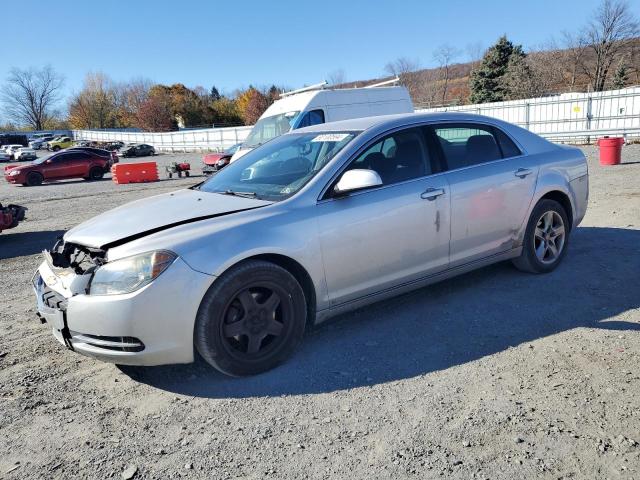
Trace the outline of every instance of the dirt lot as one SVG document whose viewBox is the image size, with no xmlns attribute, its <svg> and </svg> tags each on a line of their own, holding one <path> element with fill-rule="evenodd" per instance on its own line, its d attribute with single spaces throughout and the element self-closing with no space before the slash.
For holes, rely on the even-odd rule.
<svg viewBox="0 0 640 480">
<path fill-rule="evenodd" d="M 36 188 L 13 187 L 0 180 L 0 201 L 27 205 L 28 220 L 0 238 L 0 478 L 296 478 L 612 478 L 640 478 L 640 150 L 640 146 L 624 147 L 624 165 L 604 168 L 597 165 L 595 147 L 584 148 L 590 159 L 591 197 L 587 218 L 575 233 L 563 265 L 551 275 L 533 276 L 517 272 L 508 264 L 496 265 L 344 316 L 310 333 L 295 357 L 273 372 L 249 379 L 227 379 L 202 364 L 147 368 L 120 368 L 65 351 L 35 317 L 34 298 L 28 281 L 39 263 L 38 252 L 71 226 L 124 202 L 194 184 L 196 179 L 164 181 L 147 185 L 116 186 L 109 180 L 91 183 L 70 181 Z M 156 158 L 162 165 L 178 156 L 163 155 Z M 200 155 L 182 155 L 198 166 Z"/>
</svg>

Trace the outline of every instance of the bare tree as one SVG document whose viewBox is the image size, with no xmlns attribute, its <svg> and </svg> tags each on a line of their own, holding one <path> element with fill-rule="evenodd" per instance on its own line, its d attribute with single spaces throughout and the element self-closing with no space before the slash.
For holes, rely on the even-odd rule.
<svg viewBox="0 0 640 480">
<path fill-rule="evenodd" d="M 331 72 L 327 75 L 327 80 L 330 85 L 335 86 L 340 85 L 346 83 L 346 77 L 344 69 L 339 68 Z"/>
<path fill-rule="evenodd" d="M 20 125 L 27 125 L 37 130 L 43 130 L 47 122 L 53 118 L 56 104 L 59 103 L 61 90 L 64 82 L 63 77 L 56 73 L 51 66 L 46 66 L 41 69 L 32 68 L 25 70 L 15 68 L 11 70 L 4 88 L 2 99 L 6 116 L 11 120 Z"/>
<path fill-rule="evenodd" d="M 627 2 L 623 0 L 603 0 L 602 4 L 597 8 L 593 19 L 586 28 L 581 37 L 581 42 L 594 56 L 593 63 L 582 62 L 583 70 L 590 80 L 593 91 L 600 91 L 604 90 L 611 67 L 628 48 L 630 43 L 634 37 L 638 36 L 639 30 L 639 24 L 631 11 Z"/>
<path fill-rule="evenodd" d="M 578 35 L 570 32 L 562 32 L 562 40 L 564 59 L 563 64 L 569 66 L 569 76 L 567 83 L 571 90 L 575 89 L 578 73 L 581 67 L 584 63 L 586 48 L 582 38 Z"/>
<path fill-rule="evenodd" d="M 465 49 L 467 59 L 470 64 L 471 62 L 471 68 L 474 69 L 479 65 L 483 57 L 484 53 L 486 49 L 480 41 L 468 44 Z"/>
<path fill-rule="evenodd" d="M 452 61 L 460 54 L 459 50 L 453 46 L 448 44 L 443 44 L 436 49 L 433 55 L 435 61 L 439 64 L 440 76 L 440 80 L 442 84 L 442 96 L 441 100 L 443 104 L 445 103 L 450 76 L 450 69 Z"/>
<path fill-rule="evenodd" d="M 420 83 L 420 78 L 416 71 L 420 68 L 418 60 L 412 60 L 406 57 L 399 57 L 399 58 L 386 64 L 384 70 L 390 75 L 399 77 L 400 83 L 407 88 L 412 98 L 416 100 Z"/>
</svg>

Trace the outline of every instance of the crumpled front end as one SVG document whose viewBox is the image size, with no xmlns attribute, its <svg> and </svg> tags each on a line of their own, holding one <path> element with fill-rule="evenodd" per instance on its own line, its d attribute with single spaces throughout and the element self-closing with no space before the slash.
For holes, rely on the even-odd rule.
<svg viewBox="0 0 640 480">
<path fill-rule="evenodd" d="M 132 293 L 96 295 L 91 294 L 91 282 L 97 269 L 106 264 L 107 252 L 61 241 L 49 252 L 44 252 L 44 260 L 33 277 L 33 286 L 37 301 L 38 315 L 43 323 L 48 324 L 57 340 L 71 350 L 106 361 L 120 364 L 143 365 L 156 365 L 174 363 L 188 363 L 193 361 L 193 328 L 200 301 L 213 280 L 212 276 L 193 270 L 179 257 L 159 276 L 150 283 Z"/>
</svg>

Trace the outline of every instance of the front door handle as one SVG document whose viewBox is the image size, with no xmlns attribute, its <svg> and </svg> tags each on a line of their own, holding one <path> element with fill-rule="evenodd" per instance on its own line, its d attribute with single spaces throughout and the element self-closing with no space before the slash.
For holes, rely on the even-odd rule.
<svg viewBox="0 0 640 480">
<path fill-rule="evenodd" d="M 445 193 L 444 189 L 440 188 L 429 188 L 421 194 L 421 198 L 427 200 L 433 201 L 434 200 L 439 196 L 444 195 Z"/>
<path fill-rule="evenodd" d="M 523 179 L 527 176 L 533 173 L 532 170 L 524 168 L 519 168 L 514 174 L 515 176 L 520 178 Z"/>
</svg>

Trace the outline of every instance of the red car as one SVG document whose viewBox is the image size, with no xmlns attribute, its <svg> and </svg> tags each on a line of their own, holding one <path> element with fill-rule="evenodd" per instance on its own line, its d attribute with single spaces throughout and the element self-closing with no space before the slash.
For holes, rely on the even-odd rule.
<svg viewBox="0 0 640 480">
<path fill-rule="evenodd" d="M 76 150 L 67 150 L 33 162 L 26 165 L 13 165 L 5 167 L 4 175 L 6 180 L 10 183 L 28 186 L 40 185 L 42 182 L 56 180 L 75 178 L 83 178 L 87 180 L 97 180 L 102 178 L 105 173 L 109 171 L 112 164 L 111 158 L 102 156 L 91 152 Z"/>
<path fill-rule="evenodd" d="M 206 175 L 212 174 L 220 170 L 229 164 L 230 159 L 240 146 L 241 144 L 239 143 L 227 149 L 223 152 L 217 153 L 210 153 L 206 154 L 203 158 L 204 165 L 203 169 L 203 173 Z"/>
</svg>

